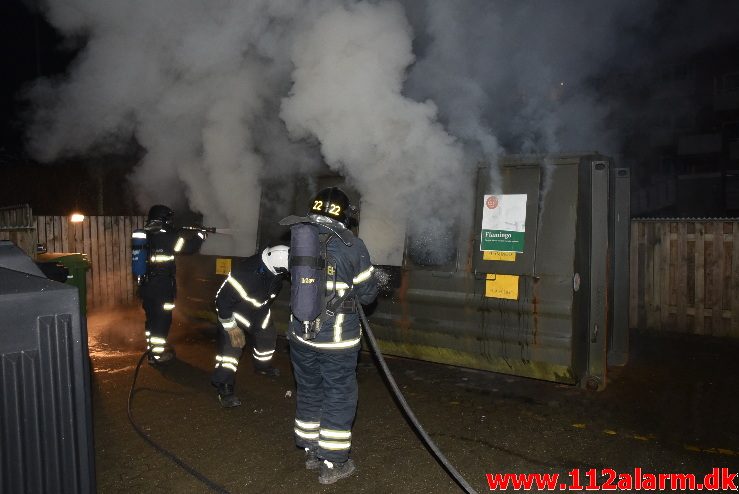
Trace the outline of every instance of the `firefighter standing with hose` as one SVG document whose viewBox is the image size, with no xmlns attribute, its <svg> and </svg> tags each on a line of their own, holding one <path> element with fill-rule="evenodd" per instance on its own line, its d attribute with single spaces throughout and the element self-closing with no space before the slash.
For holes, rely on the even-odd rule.
<svg viewBox="0 0 739 494">
<path fill-rule="evenodd" d="M 319 483 L 331 484 L 352 474 L 356 467 L 349 456 L 352 443 L 351 427 L 355 417 L 358 397 L 356 369 L 361 339 L 361 328 L 356 303 L 369 304 L 376 298 L 378 289 L 366 245 L 348 229 L 351 207 L 347 196 L 340 188 L 332 187 L 321 190 L 309 205 L 309 215 L 305 217 L 290 216 L 279 223 L 291 226 L 290 268 L 292 281 L 291 294 L 291 319 L 288 331 L 291 358 L 297 387 L 297 403 L 294 427 L 296 445 L 305 450 L 305 464 L 308 469 L 319 469 Z M 308 243 L 313 247 L 308 252 L 302 249 Z M 307 243 L 301 240 L 303 233 L 308 237 Z M 316 310 L 305 310 L 305 304 Z"/>
<path fill-rule="evenodd" d="M 216 299 L 216 307 L 220 324 L 218 338 L 218 350 L 214 372 L 210 382 L 218 389 L 218 400 L 223 408 L 238 407 L 242 403 L 234 393 L 235 376 L 246 340 L 245 331 L 250 335 L 255 373 L 270 377 L 279 377 L 279 370 L 269 364 L 275 351 L 277 333 L 271 318 L 270 307 L 281 290 L 284 275 L 287 273 L 289 248 L 283 244 L 265 249 L 260 253 L 236 262 L 228 276 L 217 292 Z"/>
<path fill-rule="evenodd" d="M 153 366 L 159 366 L 171 361 L 175 356 L 174 349 L 167 341 L 172 319 L 172 312 L 175 307 L 176 283 L 175 254 L 194 254 L 199 250 L 207 235 L 204 230 L 189 228 L 175 228 L 172 223 L 174 212 L 169 207 L 159 204 L 150 208 L 144 228 L 132 231 L 132 270 L 139 287 L 139 293 L 146 316 L 145 331 L 148 355 L 147 362 Z"/>
</svg>

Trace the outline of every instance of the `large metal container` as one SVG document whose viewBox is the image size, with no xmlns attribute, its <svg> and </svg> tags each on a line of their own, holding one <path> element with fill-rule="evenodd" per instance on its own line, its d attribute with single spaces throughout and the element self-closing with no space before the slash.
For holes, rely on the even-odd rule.
<svg viewBox="0 0 739 494">
<path fill-rule="evenodd" d="M 481 252 L 482 217 L 485 197 L 493 193 L 489 169 L 479 169 L 470 230 L 461 232 L 456 264 L 445 269 L 403 267 L 399 289 L 389 298 L 381 302 L 371 318 L 383 352 L 432 361 L 586 386 L 599 390 L 605 385 L 607 336 L 608 258 L 608 192 L 610 160 L 600 156 L 508 157 L 500 163 L 500 195 L 526 194 L 524 252 L 499 254 Z"/>
<path fill-rule="evenodd" d="M 90 392 L 90 372 L 85 323 L 80 318 L 78 288 L 47 279 L 29 258 L 9 242 L 0 242 L 0 493 L 95 493 L 95 481 Z"/>
<path fill-rule="evenodd" d="M 628 170 L 614 169 L 611 159 L 598 155 L 562 155 L 554 156 L 508 156 L 499 162 L 496 182 L 488 166 L 478 168 L 475 189 L 470 191 L 464 220 L 458 223 L 450 236 L 457 239 L 450 256 L 442 261 L 430 261 L 414 253 L 412 240 L 407 238 L 402 266 L 379 266 L 388 281 L 375 307 L 370 308 L 370 320 L 383 353 L 578 385 L 594 389 L 604 389 L 609 356 L 618 366 L 626 362 L 628 351 L 628 240 Z M 525 222 L 519 225 L 522 247 L 518 253 L 481 251 L 482 223 L 487 199 L 525 194 Z M 200 280 L 186 288 L 183 295 L 192 299 L 187 305 L 206 300 L 212 312 L 213 295 L 224 275 L 215 275 L 216 257 L 201 256 L 177 261 L 185 264 L 178 274 Z M 283 329 L 287 319 L 287 293 L 277 300 L 284 313 L 275 312 L 273 320 Z M 259 230 L 284 241 L 284 233 L 264 224 Z M 336 185 L 335 177 L 317 183 Z M 305 192 L 294 206 L 300 212 Z M 260 235 L 260 246 L 271 240 Z"/>
</svg>

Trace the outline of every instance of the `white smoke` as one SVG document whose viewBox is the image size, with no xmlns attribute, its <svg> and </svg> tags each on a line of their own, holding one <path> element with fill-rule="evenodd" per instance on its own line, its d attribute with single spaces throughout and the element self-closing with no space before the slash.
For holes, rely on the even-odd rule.
<svg viewBox="0 0 739 494">
<path fill-rule="evenodd" d="M 160 202 L 203 212 L 205 224 L 241 231 L 232 243 L 210 237 L 207 248 L 246 256 L 255 250 L 260 197 L 285 199 L 289 192 L 262 194 L 263 183 L 288 182 L 328 164 L 362 194 L 361 232 L 377 262 L 397 263 L 409 232 L 410 246 L 442 259 L 445 245 L 454 241 L 458 207 L 471 203 L 473 170 L 479 160 L 495 164 L 501 153 L 579 151 L 619 152 L 618 136 L 608 121 L 615 103 L 603 93 L 603 78 L 615 71 L 649 66 L 652 56 L 667 58 L 671 48 L 692 39 L 703 43 L 731 34 L 737 10 L 732 2 L 711 2 L 721 23 L 711 23 L 704 2 L 662 2 L 658 0 L 561 1 L 411 0 L 394 1 L 312 0 L 67 0 L 46 2 L 45 17 L 71 42 L 81 43 L 76 59 L 62 78 L 38 80 L 29 93 L 34 106 L 28 147 L 36 158 L 50 162 L 64 155 L 128 151 L 134 143 L 143 155 L 132 178 L 142 208 Z M 493 167 L 492 188 L 497 193 L 501 180 Z M 653 34 L 659 16 L 661 31 Z"/>
<path fill-rule="evenodd" d="M 289 78 L 288 52 L 290 25 L 300 12 L 298 3 L 267 1 L 248 2 L 171 0 L 153 2 L 124 0 L 99 2 L 75 1 L 48 3 L 49 20 L 66 34 L 85 33 L 86 43 L 67 78 L 56 81 L 40 81 L 32 92 L 36 100 L 46 103 L 37 110 L 30 147 L 36 156 L 47 161 L 62 155 L 103 149 L 135 140 L 146 152 L 132 178 L 141 206 L 162 203 L 181 206 L 186 198 L 190 208 L 203 214 L 205 224 L 233 228 L 237 233 L 233 238 L 213 237 L 206 245 L 212 250 L 228 250 L 245 256 L 254 252 L 261 191 L 260 182 L 272 146 L 270 139 L 284 142 L 284 132 L 260 136 L 260 143 L 255 143 L 255 129 L 279 125 L 274 107 Z M 272 163 L 273 174 L 299 163 L 306 170 L 301 151 L 293 145 L 294 157 Z"/>
<path fill-rule="evenodd" d="M 446 224 L 455 221 L 456 195 L 469 190 L 471 178 L 465 171 L 463 154 L 456 142 L 437 122 L 437 107 L 431 102 L 416 102 L 401 95 L 407 67 L 415 60 L 411 48 L 412 33 L 399 4 L 386 2 L 379 4 L 362 3 L 348 7 L 337 7 L 317 19 L 313 27 L 295 40 L 292 56 L 295 67 L 290 96 L 283 101 L 281 114 L 292 136 L 299 138 L 317 137 L 324 158 L 330 167 L 342 173 L 358 190 L 362 197 L 361 232 L 376 262 L 383 264 L 400 264 L 406 225 L 413 232 L 426 225 L 430 219 L 443 213 Z"/>
</svg>

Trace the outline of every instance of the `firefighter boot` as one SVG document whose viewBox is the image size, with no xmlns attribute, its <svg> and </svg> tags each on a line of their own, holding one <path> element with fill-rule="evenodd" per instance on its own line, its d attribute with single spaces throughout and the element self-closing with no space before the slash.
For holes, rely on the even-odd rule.
<svg viewBox="0 0 739 494">
<path fill-rule="evenodd" d="M 218 400 L 223 408 L 228 408 L 237 407 L 241 405 L 239 398 L 234 394 L 234 386 L 231 384 L 217 384 L 218 392 Z"/>
<path fill-rule="evenodd" d="M 306 447 L 305 450 L 305 465 L 306 469 L 311 470 L 317 469 L 321 466 L 321 461 L 318 457 L 317 450 Z"/>
<path fill-rule="evenodd" d="M 272 378 L 276 378 L 280 376 L 280 372 L 277 368 L 270 366 L 266 367 L 262 367 L 254 369 L 255 374 Z"/>
<path fill-rule="evenodd" d="M 340 463 L 333 463 L 324 459 L 320 466 L 320 472 L 318 480 L 322 484 L 331 484 L 349 476 L 355 471 L 355 466 L 352 459 L 348 459 L 346 462 Z"/>
<path fill-rule="evenodd" d="M 169 346 L 165 346 L 159 353 L 155 353 L 154 351 L 150 350 L 149 351 L 147 359 L 148 364 L 155 367 L 164 365 L 170 363 L 174 360 L 176 355 L 173 347 Z"/>
</svg>

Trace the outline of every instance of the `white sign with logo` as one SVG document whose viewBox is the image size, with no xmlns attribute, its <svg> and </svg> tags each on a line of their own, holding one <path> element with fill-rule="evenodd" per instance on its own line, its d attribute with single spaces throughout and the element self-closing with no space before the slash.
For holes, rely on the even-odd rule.
<svg viewBox="0 0 739 494">
<path fill-rule="evenodd" d="M 525 232 L 527 194 L 504 194 L 502 195 L 485 195 L 483 202 L 482 226 L 480 251 L 494 251 L 523 253 Z"/>
</svg>

